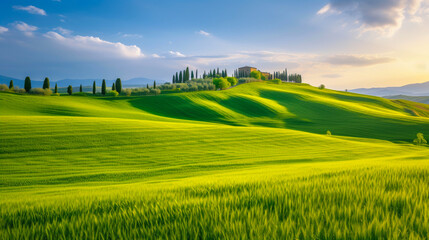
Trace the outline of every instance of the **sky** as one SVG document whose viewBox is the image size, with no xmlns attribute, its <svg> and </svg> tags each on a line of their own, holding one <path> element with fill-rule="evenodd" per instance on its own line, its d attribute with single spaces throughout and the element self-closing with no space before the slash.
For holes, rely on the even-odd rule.
<svg viewBox="0 0 429 240">
<path fill-rule="evenodd" d="M 230 74 L 238 67 L 248 65 L 270 72 L 287 68 L 289 73 L 301 73 L 305 82 L 317 86 L 324 83 L 328 88 L 341 90 L 365 87 L 400 86 L 405 84 L 429 81 L 429 0 L 305 0 L 301 1 L 277 0 L 256 1 L 252 0 L 208 0 L 202 1 L 180 0 L 106 0 L 102 1 L 90 0 L 0 0 L 0 75 L 23 79 L 26 75 L 37 81 L 47 76 L 52 80 L 100 78 L 113 79 L 120 77 L 124 79 L 143 77 L 160 80 L 171 80 L 174 73 L 188 66 L 200 71 L 216 68 L 227 69 Z"/>
</svg>

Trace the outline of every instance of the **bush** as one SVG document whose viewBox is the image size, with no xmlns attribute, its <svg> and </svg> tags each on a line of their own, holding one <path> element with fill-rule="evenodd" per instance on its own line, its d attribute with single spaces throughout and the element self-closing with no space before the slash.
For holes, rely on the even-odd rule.
<svg viewBox="0 0 429 240">
<path fill-rule="evenodd" d="M 413 143 L 417 145 L 423 145 L 427 144 L 427 141 L 424 137 L 423 133 L 417 133 L 417 138 L 413 140 Z"/>
<path fill-rule="evenodd" d="M 154 95 L 159 95 L 161 92 L 161 90 L 157 88 L 152 88 L 151 90 L 150 88 L 150 93 Z"/>
<path fill-rule="evenodd" d="M 227 77 L 227 81 L 229 82 L 231 86 L 235 86 L 238 82 L 238 80 L 234 77 Z"/>
<path fill-rule="evenodd" d="M 9 87 L 5 84 L 0 84 L 0 91 L 9 91 Z"/>
<path fill-rule="evenodd" d="M 239 84 L 247 83 L 256 82 L 260 82 L 263 80 L 260 80 L 252 78 L 240 78 L 238 81 Z"/>
<path fill-rule="evenodd" d="M 38 95 L 43 95 L 48 96 L 52 95 L 52 91 L 49 89 L 36 88 L 32 88 L 29 93 L 31 94 Z"/>
<path fill-rule="evenodd" d="M 125 89 L 124 92 L 126 96 L 131 96 L 132 92 L 132 90 L 130 89 Z"/>
<path fill-rule="evenodd" d="M 252 71 L 250 75 L 251 78 L 258 79 L 260 80 L 262 76 L 261 72 L 259 71 Z"/>
<path fill-rule="evenodd" d="M 213 80 L 213 84 L 215 85 L 217 89 L 226 89 L 230 87 L 231 85 L 227 80 L 226 78 L 214 78 Z"/>
<path fill-rule="evenodd" d="M 270 80 L 269 82 L 275 84 L 281 84 L 282 82 L 282 80 L 280 79 L 272 79 L 274 80 Z"/>
<path fill-rule="evenodd" d="M 327 136 L 331 136 L 332 135 L 330 131 L 328 129 L 326 133 Z"/>
<path fill-rule="evenodd" d="M 109 91 L 107 95 L 110 96 L 116 97 L 120 94 L 115 90 L 110 90 L 112 91 Z"/>
<path fill-rule="evenodd" d="M 322 84 L 317 88 L 321 89 L 325 89 L 325 85 L 323 84 Z"/>
<path fill-rule="evenodd" d="M 25 89 L 21 89 L 16 86 L 15 86 L 13 90 L 16 94 L 17 93 L 21 94 L 26 93 Z"/>
<path fill-rule="evenodd" d="M 84 92 L 78 92 L 73 94 L 75 96 L 87 96 L 88 94 Z"/>
</svg>

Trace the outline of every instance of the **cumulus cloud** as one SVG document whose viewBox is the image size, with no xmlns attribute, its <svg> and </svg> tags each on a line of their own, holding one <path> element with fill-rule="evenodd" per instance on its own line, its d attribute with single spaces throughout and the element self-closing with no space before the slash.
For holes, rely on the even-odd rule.
<svg viewBox="0 0 429 240">
<path fill-rule="evenodd" d="M 65 29 L 61 27 L 56 27 L 58 28 L 54 28 L 53 30 L 58 32 L 62 34 L 63 35 L 69 35 L 73 32 L 71 30 Z"/>
<path fill-rule="evenodd" d="M 9 29 L 5 27 L 0 26 L 0 34 L 7 32 Z"/>
<path fill-rule="evenodd" d="M 370 0 L 331 0 L 328 4 L 321 8 L 317 13 L 319 15 L 323 15 L 331 12 L 335 12 L 346 15 L 354 19 L 355 23 L 357 23 L 362 32 L 369 31 L 376 31 L 387 35 L 391 35 L 401 27 L 405 18 L 416 19 L 415 16 L 421 6 L 422 0 L 376 0 L 378 1 Z"/>
<path fill-rule="evenodd" d="M 101 54 L 101 55 L 113 58 L 119 57 L 120 58 L 125 58 L 132 59 L 145 57 L 143 53 L 142 53 L 140 48 L 134 45 L 126 45 L 122 43 L 118 42 L 111 42 L 103 40 L 98 37 L 88 36 L 65 36 L 53 31 L 50 31 L 43 36 L 50 39 L 59 44 L 67 48 L 88 52 Z"/>
<path fill-rule="evenodd" d="M 205 31 L 201 30 L 197 33 L 204 36 L 210 36 L 211 34 Z"/>
<path fill-rule="evenodd" d="M 169 51 L 169 54 L 175 57 L 185 57 L 187 56 L 177 51 Z"/>
<path fill-rule="evenodd" d="M 45 16 L 47 15 L 45 11 L 45 10 L 39 8 L 32 5 L 28 5 L 30 6 L 13 6 L 14 9 L 21 10 L 25 11 L 31 14 L 41 15 Z"/>
<path fill-rule="evenodd" d="M 15 22 L 15 24 L 14 24 L 16 29 L 22 32 L 27 36 L 32 36 L 34 35 L 34 31 L 38 30 L 38 27 L 30 25 L 24 22 Z"/>
<path fill-rule="evenodd" d="M 326 62 L 332 65 L 356 66 L 360 67 L 361 66 L 369 66 L 379 64 L 388 63 L 394 61 L 395 59 L 387 57 L 370 56 L 356 55 L 337 55 L 326 58 L 325 61 Z"/>
</svg>

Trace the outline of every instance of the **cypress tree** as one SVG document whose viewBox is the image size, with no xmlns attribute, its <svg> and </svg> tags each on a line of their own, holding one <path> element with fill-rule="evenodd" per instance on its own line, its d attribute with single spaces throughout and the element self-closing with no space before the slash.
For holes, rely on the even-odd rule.
<svg viewBox="0 0 429 240">
<path fill-rule="evenodd" d="M 190 76 L 189 67 L 187 67 L 186 70 L 186 76 L 185 80 L 188 81 L 190 80 Z"/>
<path fill-rule="evenodd" d="M 179 83 L 182 83 L 183 81 L 182 71 L 180 71 L 179 78 Z"/>
<path fill-rule="evenodd" d="M 25 82 L 24 87 L 27 93 L 28 92 L 31 90 L 31 80 L 29 76 L 28 75 L 25 79 Z"/>
<path fill-rule="evenodd" d="M 71 85 L 69 85 L 67 89 L 68 94 L 71 95 L 72 95 L 73 89 Z"/>
<path fill-rule="evenodd" d="M 96 81 L 94 81 L 93 84 L 93 90 L 92 91 L 95 96 L 96 92 Z"/>
<path fill-rule="evenodd" d="M 192 69 L 191 74 L 191 79 L 194 79 L 194 71 Z"/>
<path fill-rule="evenodd" d="M 147 89 L 149 89 L 149 85 L 147 83 Z"/>
<path fill-rule="evenodd" d="M 113 83 L 112 86 L 112 91 L 116 91 L 115 83 Z"/>
<path fill-rule="evenodd" d="M 216 77 L 216 69 L 214 69 L 213 72 L 213 76 L 211 77 Z"/>
<path fill-rule="evenodd" d="M 217 75 L 220 75 L 219 68 L 217 68 Z"/>
<path fill-rule="evenodd" d="M 56 82 L 55 87 L 55 88 L 54 92 L 57 93 L 58 93 L 58 87 Z"/>
<path fill-rule="evenodd" d="M 227 70 L 226 68 L 225 71 L 225 77 L 228 77 Z"/>
<path fill-rule="evenodd" d="M 9 89 L 12 90 L 13 90 L 14 87 L 13 80 L 10 80 Z"/>
<path fill-rule="evenodd" d="M 44 80 L 43 87 L 43 89 L 50 89 L 50 84 L 49 79 L 47 76 Z"/>
<path fill-rule="evenodd" d="M 79 91 L 82 92 L 83 92 L 82 84 L 80 84 L 80 86 Z"/>
<path fill-rule="evenodd" d="M 101 89 L 102 95 L 104 95 L 106 94 L 106 83 L 105 79 L 103 79 L 102 84 L 102 91 Z"/>
<path fill-rule="evenodd" d="M 195 72 L 195 78 L 198 79 L 198 68 Z"/>
<path fill-rule="evenodd" d="M 119 94 L 120 93 L 122 92 L 122 85 L 121 80 L 122 79 L 118 78 L 116 80 L 116 86 L 115 84 L 116 90 Z"/>
<path fill-rule="evenodd" d="M 153 87 L 155 90 L 156 86 L 156 81 L 154 81 L 153 83 Z"/>
<path fill-rule="evenodd" d="M 173 85 L 175 82 L 175 75 L 173 74 L 172 81 Z"/>
</svg>

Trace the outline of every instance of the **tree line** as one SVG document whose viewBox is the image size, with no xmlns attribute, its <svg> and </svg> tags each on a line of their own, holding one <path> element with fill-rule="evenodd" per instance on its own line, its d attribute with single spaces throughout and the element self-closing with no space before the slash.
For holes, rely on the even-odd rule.
<svg viewBox="0 0 429 240">
<path fill-rule="evenodd" d="M 190 81 L 191 80 L 196 79 L 200 79 L 226 77 L 228 76 L 227 69 L 221 70 L 219 68 L 211 70 L 208 72 L 204 71 L 204 73 L 200 76 L 198 73 L 198 69 L 194 70 L 190 70 L 187 66 L 186 69 L 182 71 L 177 72 L 173 74 L 172 81 L 173 84 L 178 83 L 185 83 Z"/>
</svg>

